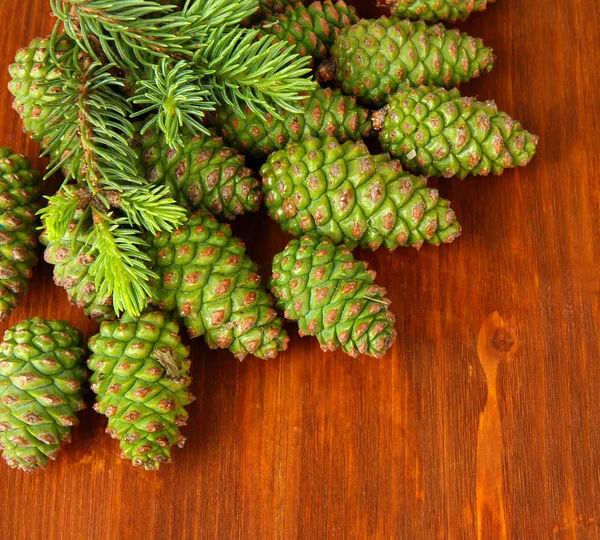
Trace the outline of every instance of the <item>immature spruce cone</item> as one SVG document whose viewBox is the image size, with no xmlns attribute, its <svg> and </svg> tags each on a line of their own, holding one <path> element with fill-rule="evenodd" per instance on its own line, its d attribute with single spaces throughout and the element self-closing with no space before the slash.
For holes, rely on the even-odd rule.
<svg viewBox="0 0 600 540">
<path fill-rule="evenodd" d="M 282 41 L 290 43 L 298 55 L 312 57 L 310 66 L 324 59 L 327 55 L 328 51 L 343 28 L 359 21 L 353 6 L 349 6 L 342 0 L 325 0 L 323 1 L 316 1 L 306 7 L 300 3 L 287 7 L 284 13 L 268 17 L 260 26 L 262 34 L 272 34 Z"/>
<path fill-rule="evenodd" d="M 445 21 L 454 22 L 467 19 L 471 13 L 485 10 L 488 4 L 495 0 L 378 0 L 379 4 L 390 6 L 392 15 L 401 18 L 407 18 L 415 20 L 423 20 L 429 22 Z"/>
<path fill-rule="evenodd" d="M 388 105 L 373 116 L 374 127 L 380 131 L 379 139 L 385 150 L 400 158 L 404 166 L 411 171 L 428 175 L 449 177 L 456 176 L 500 174 L 507 168 L 527 165 L 534 155 L 539 138 L 523 129 L 520 123 L 498 109 L 493 101 L 479 102 L 474 98 L 462 97 L 457 89 L 448 91 L 437 88 L 404 89 L 391 97 Z"/>
<path fill-rule="evenodd" d="M 302 113 L 291 113 L 279 108 L 278 112 L 282 119 L 277 118 L 270 114 L 264 120 L 246 107 L 243 115 L 238 115 L 229 107 L 220 107 L 211 119 L 219 128 L 222 135 L 227 142 L 246 154 L 260 158 L 286 146 L 290 141 L 301 141 L 309 137 L 326 136 L 335 137 L 342 142 L 346 140 L 357 140 L 363 137 L 368 137 L 371 131 L 370 111 L 356 104 L 355 98 L 343 95 L 339 90 L 325 89 L 320 88 L 302 101 Z"/>
<path fill-rule="evenodd" d="M 37 243 L 36 229 L 38 222 L 36 213 L 41 207 L 40 175 L 33 169 L 25 156 L 15 154 L 8 148 L 0 147 L 0 321 L 4 320 L 17 305 L 21 298 L 27 291 L 29 281 L 33 274 L 32 270 L 38 260 L 36 253 Z"/>
<path fill-rule="evenodd" d="M 93 373 L 90 379 L 92 390 L 98 395 L 94 409 L 108 417 L 107 431 L 114 439 L 119 439 L 123 458 L 132 460 L 133 466 L 156 471 L 162 463 L 170 462 L 172 445 L 183 447 L 185 439 L 181 434 L 179 428 L 186 425 L 188 414 L 184 407 L 194 400 L 189 390 L 191 384 L 189 350 L 181 342 L 178 325 L 162 312 L 147 312 L 138 318 L 126 313 L 117 321 L 102 323 L 99 333 L 91 338 L 88 345 L 92 353 L 88 364 Z"/>
<path fill-rule="evenodd" d="M 215 218 L 202 212 L 197 212 L 191 216 L 187 223 L 172 233 L 158 233 L 154 238 L 147 238 L 150 244 L 149 255 L 154 264 L 152 270 L 159 276 L 154 285 L 155 296 L 162 310 L 177 310 L 192 337 L 204 336 L 205 342 L 212 348 L 228 348 L 240 361 L 249 353 L 261 358 L 272 358 L 287 348 L 288 337 L 273 306 L 272 298 L 262 286 L 255 263 L 246 255 L 243 242 L 232 236 L 229 226 L 218 222 Z"/>
<path fill-rule="evenodd" d="M 381 18 L 377 20 L 363 20 L 342 31 L 331 50 L 332 59 L 321 66 L 319 76 L 321 80 L 336 79 L 346 94 L 355 95 L 360 103 L 382 105 L 386 103 L 389 96 L 402 87 L 428 85 L 451 87 L 492 69 L 494 58 L 492 50 L 484 45 L 480 39 L 471 37 L 454 29 L 446 29 L 441 23 L 430 27 L 421 21 L 398 20 L 391 18 Z"/>
<path fill-rule="evenodd" d="M 266 204 L 270 215 L 287 232 L 296 236 L 313 231 L 338 243 L 344 242 L 351 248 L 357 245 L 375 250 L 381 246 L 391 249 L 401 246 L 413 246 L 419 249 L 425 241 L 435 245 L 452 242 L 460 233 L 460 228 L 449 202 L 439 197 L 438 191 L 427 187 L 426 180 L 403 172 L 398 162 L 392 162 L 387 155 L 372 156 L 363 142 L 348 142 L 341 144 L 333 138 L 318 139 L 310 138 L 298 143 L 293 143 L 270 156 L 261 171 Z"/>
<path fill-rule="evenodd" d="M 88 274 L 95 257 L 89 254 L 89 234 L 86 227 L 78 228 L 79 223 L 79 216 L 69 224 L 67 233 L 59 242 L 50 242 L 45 231 L 39 239 L 46 247 L 44 258 L 47 263 L 54 265 L 54 281 L 56 285 L 65 289 L 72 304 L 83 310 L 86 316 L 98 321 L 109 320 L 116 318 L 112 303 L 112 297 L 100 297 L 97 292 L 94 279 Z"/>
<path fill-rule="evenodd" d="M 263 19 L 268 16 L 278 13 L 283 13 L 287 8 L 292 7 L 300 3 L 305 4 L 310 0 L 258 0 L 258 9 L 254 19 Z"/>
<path fill-rule="evenodd" d="M 273 274 L 270 284 L 273 292 L 278 299 L 277 305 L 285 311 L 285 318 L 298 322 L 300 335 L 315 335 L 324 351 L 334 351 L 340 346 L 345 353 L 355 357 L 362 354 L 380 357 L 389 349 L 395 340 L 394 316 L 388 309 L 390 302 L 385 296 L 385 290 L 374 284 L 375 273 L 367 270 L 366 264 L 354 259 L 350 250 L 344 245 L 334 245 L 330 240 L 313 235 L 306 235 L 289 243 L 282 253 L 275 256 L 273 263 Z"/>
<path fill-rule="evenodd" d="M 11 79 L 8 85 L 9 90 L 14 96 L 13 108 L 17 111 L 21 118 L 26 131 L 34 138 L 38 138 L 39 132 L 44 126 L 50 110 L 47 104 L 56 99 L 55 94 L 62 89 L 50 83 L 61 76 L 62 70 L 53 63 L 49 53 L 50 38 L 38 38 L 33 39 L 27 47 L 16 51 L 15 62 L 9 68 Z M 56 57 L 60 58 L 73 50 L 75 44 L 68 36 L 58 39 L 55 51 Z"/>
<path fill-rule="evenodd" d="M 225 145 L 219 137 L 202 134 L 193 135 L 189 130 L 183 130 L 183 146 L 168 146 L 164 135 L 150 129 L 141 138 L 141 165 L 145 175 L 152 183 L 164 184 L 168 186 L 172 196 L 181 205 L 189 209 L 199 209 L 231 219 L 246 212 L 258 211 L 262 197 L 259 181 L 252 170 L 245 166 L 244 157 Z"/>
<path fill-rule="evenodd" d="M 0 448 L 8 465 L 29 472 L 45 467 L 49 459 L 54 460 L 61 446 L 71 440 L 71 426 L 78 424 L 76 413 L 85 408 L 83 393 L 86 375 L 82 334 L 65 321 L 47 320 L 36 317 L 21 322 L 5 332 L 0 348 Z"/>
</svg>

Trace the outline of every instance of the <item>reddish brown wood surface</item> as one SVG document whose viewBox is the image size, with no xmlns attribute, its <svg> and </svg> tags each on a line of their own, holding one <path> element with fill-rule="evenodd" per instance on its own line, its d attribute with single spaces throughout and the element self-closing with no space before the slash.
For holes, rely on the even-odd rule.
<svg viewBox="0 0 600 540">
<path fill-rule="evenodd" d="M 72 442 L 46 470 L 29 476 L 0 465 L 0 538 L 5 539 L 320 539 L 594 539 L 600 537 L 600 372 L 598 330 L 600 323 L 599 283 L 600 165 L 597 146 L 599 128 L 600 6 L 587 0 L 500 0 L 462 26 L 494 47 L 499 58 L 494 72 L 462 88 L 464 92 L 495 101 L 541 137 L 538 155 L 529 166 L 497 178 L 437 181 L 443 195 L 452 200 L 465 234 L 452 246 L 360 254 L 378 271 L 378 282 L 388 288 L 398 320 L 399 339 L 390 354 L 379 360 L 322 353 L 313 338 L 300 339 L 292 325 L 290 350 L 272 362 L 249 359 L 240 364 L 227 353 L 212 353 L 198 340 L 192 346 L 195 402 L 191 405 L 186 448 L 175 452 L 173 464 L 154 474 L 141 472 L 118 458 L 118 444 L 104 434 L 105 418 L 85 410 Z M 0 0 L 0 89 L 8 82 L 6 67 L 17 49 L 53 26 L 46 0 Z M 53 284 L 50 267 L 41 264 L 28 297 L 0 330 L 33 315 L 67 319 L 90 335 L 96 330 Z M 272 255 L 283 247 L 287 239 L 264 214 L 236 221 L 233 226 L 267 275 Z M 37 146 L 24 136 L 7 91 L 0 91 L 0 143 L 30 156 L 38 165 Z M 371 1 L 354 1 L 363 16 L 376 14 Z"/>
</svg>

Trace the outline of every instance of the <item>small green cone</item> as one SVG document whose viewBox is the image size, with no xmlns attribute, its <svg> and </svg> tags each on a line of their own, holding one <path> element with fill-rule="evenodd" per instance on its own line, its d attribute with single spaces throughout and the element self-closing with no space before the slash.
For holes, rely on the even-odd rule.
<svg viewBox="0 0 600 540">
<path fill-rule="evenodd" d="M 186 127 L 183 131 L 183 145 L 170 147 L 166 143 L 165 136 L 152 129 L 139 137 L 142 171 L 151 183 L 168 185 L 172 197 L 181 205 L 191 210 L 201 209 L 212 214 L 231 219 L 246 212 L 254 212 L 259 209 L 262 196 L 259 181 L 252 170 L 245 166 L 244 157 L 225 145 L 219 137 L 201 134 L 193 135 Z"/>
<path fill-rule="evenodd" d="M 395 317 L 388 309 L 390 302 L 385 296 L 386 290 L 374 284 L 375 273 L 367 270 L 367 264 L 355 260 L 350 250 L 344 245 L 334 245 L 330 240 L 313 235 L 306 235 L 299 239 L 292 240 L 281 253 L 275 256 L 273 263 L 273 273 L 270 283 L 272 291 L 278 299 L 277 306 L 284 311 L 285 318 L 298 322 L 300 335 L 316 336 L 323 351 L 334 351 L 339 348 L 351 356 L 367 355 L 379 358 L 391 347 L 396 338 Z"/>
<path fill-rule="evenodd" d="M 161 464 L 170 462 L 172 445 L 183 447 L 185 440 L 179 428 L 186 425 L 188 414 L 184 407 L 192 402 L 194 398 L 188 389 L 191 384 L 189 350 L 181 342 L 178 325 L 164 312 L 146 312 L 138 318 L 126 313 L 117 321 L 102 323 L 99 333 L 91 338 L 88 345 L 92 354 L 87 363 L 93 373 L 90 379 L 92 390 L 98 395 L 93 409 L 108 417 L 107 432 L 121 443 L 122 458 L 131 460 L 134 466 L 150 471 L 157 470 Z"/>
<path fill-rule="evenodd" d="M 417 89 L 406 89 L 392 96 L 387 106 L 373 115 L 374 128 L 380 130 L 379 139 L 384 149 L 400 159 L 408 170 L 429 176 L 458 177 L 463 178 L 468 175 L 479 175 L 500 174 L 507 168 L 527 165 L 535 154 L 539 137 L 528 132 L 518 122 L 499 110 L 493 101 L 481 102 L 469 97 L 461 97 L 459 91 L 425 87 Z"/>
<path fill-rule="evenodd" d="M 495 59 L 493 52 L 480 39 L 469 36 L 454 29 L 447 29 L 441 24 L 430 26 L 421 21 L 400 20 L 386 17 L 375 20 L 363 20 L 342 31 L 331 50 L 331 58 L 320 67 L 318 73 L 319 79 L 323 81 L 335 80 L 346 94 L 356 96 L 358 101 L 367 105 L 383 106 L 387 101 L 389 96 L 403 87 L 429 85 L 449 88 L 491 70 Z"/>
<path fill-rule="evenodd" d="M 378 0 L 379 4 L 390 7 L 392 16 L 430 22 L 446 21 L 452 23 L 465 20 L 473 13 L 485 10 L 488 4 L 492 3 L 495 0 Z"/>
<path fill-rule="evenodd" d="M 0 321 L 4 320 L 18 304 L 27 291 L 29 282 L 33 274 L 33 268 L 38 262 L 36 250 L 38 244 L 36 230 L 38 223 L 36 213 L 41 207 L 41 176 L 33 169 L 25 156 L 16 154 L 6 147 L 0 147 Z"/>
<path fill-rule="evenodd" d="M 86 407 L 83 399 L 86 377 L 84 358 L 86 353 L 81 332 L 64 321 L 47 320 L 36 317 L 21 322 L 5 332 L 3 340 L 0 344 L 0 449 L 9 466 L 28 472 L 45 467 L 49 460 L 54 460 L 62 444 L 71 441 L 71 427 L 78 424 L 76 413 Z"/>
<path fill-rule="evenodd" d="M 302 112 L 298 113 L 291 113 L 282 109 L 278 109 L 279 118 L 270 114 L 263 118 L 246 108 L 243 115 L 236 114 L 231 108 L 223 107 L 218 109 L 211 119 L 227 142 L 243 153 L 257 158 L 261 158 L 285 146 L 290 142 L 298 142 L 310 137 L 335 137 L 341 142 L 368 137 L 371 132 L 370 110 L 357 105 L 355 98 L 343 95 L 339 90 L 317 88 L 315 92 L 305 98 L 301 103 Z"/>
<path fill-rule="evenodd" d="M 256 264 L 247 255 L 242 241 L 233 236 L 229 226 L 218 222 L 214 217 L 199 211 L 192 215 L 186 224 L 170 234 L 163 232 L 147 239 L 150 245 L 148 253 L 153 263 L 152 269 L 159 278 L 153 283 L 155 298 L 160 308 L 167 311 L 176 310 L 192 338 L 202 336 L 211 349 L 229 349 L 240 361 L 249 354 L 269 360 L 287 348 L 288 337 L 282 326 L 282 321 L 274 309 L 273 300 L 261 283 Z"/>
<path fill-rule="evenodd" d="M 276 36 L 279 40 L 291 44 L 298 56 L 311 56 L 311 67 L 324 59 L 342 29 L 355 23 L 359 20 L 354 7 L 347 5 L 344 0 L 326 0 L 313 2 L 307 7 L 300 3 L 290 6 L 282 13 L 268 17 L 260 26 L 262 34 L 270 34 Z"/>
</svg>

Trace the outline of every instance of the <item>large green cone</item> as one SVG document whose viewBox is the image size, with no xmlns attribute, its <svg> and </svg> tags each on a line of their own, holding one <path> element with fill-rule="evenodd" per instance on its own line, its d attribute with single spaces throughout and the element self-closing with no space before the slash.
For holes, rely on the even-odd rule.
<svg viewBox="0 0 600 540">
<path fill-rule="evenodd" d="M 37 242 L 36 228 L 38 224 L 36 213 L 41 207 L 40 175 L 33 169 L 25 156 L 15 154 L 8 148 L 0 147 L 0 321 L 4 320 L 18 304 L 23 295 L 27 292 L 29 281 L 33 274 L 33 268 L 37 263 L 38 259 L 36 254 Z"/>
<path fill-rule="evenodd" d="M 302 113 L 291 113 L 282 109 L 278 111 L 281 119 L 269 114 L 265 119 L 246 108 L 243 115 L 238 115 L 230 108 L 219 108 L 212 120 L 218 127 L 225 140 L 243 153 L 260 158 L 286 146 L 290 142 L 303 140 L 309 137 L 336 137 L 339 141 L 354 140 L 369 136 L 371 129 L 370 113 L 368 109 L 357 105 L 355 98 L 343 95 L 339 90 L 325 89 L 320 88 L 302 101 Z"/>
<path fill-rule="evenodd" d="M 284 13 L 268 17 L 260 26 L 262 34 L 271 34 L 283 41 L 291 44 L 298 56 L 311 56 L 311 66 L 324 59 L 342 29 L 355 23 L 359 20 L 354 7 L 348 5 L 342 0 L 325 0 L 312 2 L 307 8 L 301 2 L 285 9 Z"/>
<path fill-rule="evenodd" d="M 261 358 L 272 358 L 287 348 L 288 338 L 281 321 L 273 307 L 273 300 L 261 283 L 255 263 L 246 254 L 243 242 L 232 235 L 229 226 L 218 222 L 215 218 L 202 212 L 197 212 L 191 216 L 187 223 L 172 233 L 158 233 L 154 238 L 148 238 L 150 245 L 149 255 L 154 264 L 152 270 L 159 276 L 154 285 L 154 293 L 161 309 L 169 311 L 176 310 L 186 326 L 191 337 L 203 336 L 210 348 L 228 348 L 240 361 L 249 353 Z"/>
<path fill-rule="evenodd" d="M 148 312 L 137 318 L 125 313 L 118 321 L 102 323 L 99 333 L 91 338 L 88 345 L 92 353 L 88 364 L 93 373 L 90 382 L 97 397 L 94 409 L 108 417 L 107 432 L 114 438 L 120 440 L 122 458 L 132 460 L 133 465 L 148 470 L 157 470 L 161 463 L 169 462 L 173 445 L 183 446 L 185 439 L 181 434 L 179 428 L 186 425 L 188 414 L 184 407 L 194 399 L 189 390 L 191 384 L 189 350 L 181 342 L 178 325 L 162 312 Z"/>
<path fill-rule="evenodd" d="M 454 29 L 446 29 L 441 23 L 430 27 L 421 21 L 400 20 L 392 18 L 382 18 L 377 20 L 363 20 L 343 30 L 331 50 L 332 59 L 324 63 L 319 70 L 319 78 L 324 81 L 335 79 L 346 94 L 355 95 L 360 102 L 370 105 L 380 106 L 386 103 L 389 96 L 402 87 L 411 86 L 431 85 L 449 88 L 491 70 L 493 66 L 494 56 L 492 50 L 484 45 L 480 39 L 471 37 Z"/>
<path fill-rule="evenodd" d="M 474 98 L 464 97 L 455 89 L 449 91 L 437 88 L 404 89 L 392 97 L 388 105 L 374 115 L 373 122 L 376 129 L 380 130 L 379 139 L 385 150 L 400 158 L 404 166 L 411 171 L 428 175 L 448 177 L 456 176 L 500 174 L 507 168 L 525 166 L 534 155 L 539 138 L 526 131 L 521 125 L 504 112 L 500 112 L 493 101 L 479 102 Z"/>
<path fill-rule="evenodd" d="M 261 171 L 266 204 L 270 215 L 288 233 L 296 236 L 313 231 L 338 243 L 344 242 L 351 248 L 357 245 L 374 250 L 382 246 L 392 250 L 401 245 L 419 248 L 426 242 L 436 245 L 452 242 L 460 233 L 460 228 L 449 202 L 439 197 L 437 190 L 427 187 L 426 180 L 403 172 L 398 162 L 391 161 L 387 155 L 372 156 L 364 143 L 347 142 L 342 144 L 332 138 L 319 139 L 311 138 L 295 143 L 271 155 Z"/>
<path fill-rule="evenodd" d="M 485 10 L 488 4 L 495 0 L 378 0 L 379 3 L 390 7 L 392 15 L 401 18 L 408 18 L 414 20 L 423 20 L 429 22 L 447 21 L 453 23 L 457 21 L 467 20 L 471 13 Z"/>
<path fill-rule="evenodd" d="M 0 448 L 8 465 L 29 472 L 47 465 L 48 461 L 55 458 L 62 444 L 71 441 L 71 426 L 78 424 L 76 413 L 86 407 L 83 398 L 86 375 L 82 334 L 66 322 L 53 320 L 49 321 L 37 317 L 20 322 L 5 333 L 0 348 Z"/>
<path fill-rule="evenodd" d="M 366 264 L 354 259 L 350 250 L 344 245 L 335 245 L 329 240 L 312 234 L 291 241 L 281 253 L 275 256 L 273 263 L 273 273 L 270 285 L 274 294 L 278 299 L 277 306 L 285 312 L 285 318 L 298 322 L 300 334 L 316 336 L 324 351 L 334 351 L 339 348 L 351 356 L 368 355 L 380 358 L 392 345 L 396 336 L 394 316 L 388 308 L 390 301 L 385 297 L 386 291 L 374 284 L 375 273 L 367 270 Z"/>
<path fill-rule="evenodd" d="M 202 134 L 193 135 L 187 128 L 183 134 L 183 146 L 168 146 L 164 135 L 150 129 L 141 138 L 141 165 L 145 175 L 152 183 L 164 184 L 168 186 L 172 196 L 181 205 L 191 210 L 198 209 L 230 219 L 246 212 L 258 211 L 262 196 L 259 182 L 252 170 L 245 166 L 244 157 L 225 145 L 219 137 Z"/>
</svg>

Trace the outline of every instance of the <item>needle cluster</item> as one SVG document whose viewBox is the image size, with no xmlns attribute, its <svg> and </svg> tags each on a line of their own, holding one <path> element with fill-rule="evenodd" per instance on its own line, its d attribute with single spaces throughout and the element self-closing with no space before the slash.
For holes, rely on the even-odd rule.
<svg viewBox="0 0 600 540">
<path fill-rule="evenodd" d="M 49 241 L 58 241 L 66 235 L 75 215 L 81 216 L 80 225 L 88 229 L 87 252 L 95 258 L 90 273 L 102 295 L 112 296 L 115 310 L 140 314 L 152 293 L 148 284 L 152 277 L 141 232 L 175 231 L 184 221 L 187 214 L 170 195 L 167 187 L 150 184 L 140 170 L 139 159 L 130 144 L 139 126 L 133 125 L 136 117 L 144 117 L 142 133 L 151 128 L 163 133 L 169 145 L 182 145 L 182 131 L 208 134 L 203 116 L 219 107 L 228 107 L 238 114 L 248 109 L 261 116 L 280 115 L 282 111 L 300 111 L 303 92 L 313 90 L 313 84 L 306 76 L 309 72 L 306 59 L 298 57 L 287 44 L 259 34 L 258 30 L 239 27 L 240 23 L 258 10 L 257 0 L 187 0 L 181 9 L 149 0 L 50 0 L 57 22 L 49 42 L 49 60 L 52 79 L 41 84 L 52 85 L 44 103 L 47 113 L 45 121 L 33 135 L 41 143 L 50 159 L 48 175 L 63 170 L 65 181 L 42 212 L 42 219 Z"/>
</svg>

